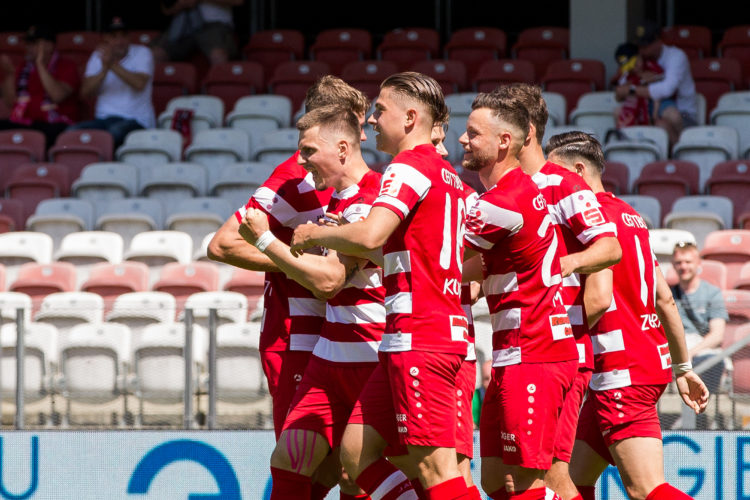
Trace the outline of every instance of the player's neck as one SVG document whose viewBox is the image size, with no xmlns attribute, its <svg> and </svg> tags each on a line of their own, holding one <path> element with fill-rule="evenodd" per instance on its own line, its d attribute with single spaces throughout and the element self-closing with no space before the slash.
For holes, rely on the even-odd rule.
<svg viewBox="0 0 750 500">
<path fill-rule="evenodd" d="M 520 162 L 522 170 L 528 175 L 533 175 L 540 171 L 541 169 L 547 161 L 540 145 L 535 140 L 527 146 L 523 147 L 518 158 Z"/>
<path fill-rule="evenodd" d="M 361 157 L 345 167 L 346 169 L 344 173 L 333 186 L 336 192 L 340 193 L 355 184 L 358 184 L 370 169 Z"/>
<path fill-rule="evenodd" d="M 430 134 L 430 131 L 424 132 L 414 130 L 414 131 L 407 133 L 399 143 L 398 146 L 398 153 L 414 149 L 418 146 L 426 144 L 432 145 Z"/>
<path fill-rule="evenodd" d="M 478 172 L 481 181 L 485 188 L 489 189 L 497 184 L 501 178 L 511 171 L 519 166 L 518 160 L 514 157 L 512 157 L 495 164 L 491 167 L 483 169 Z"/>
<path fill-rule="evenodd" d="M 605 192 L 602 182 L 600 177 L 584 176 L 584 180 L 589 186 L 591 190 L 595 193 L 600 193 Z"/>
</svg>

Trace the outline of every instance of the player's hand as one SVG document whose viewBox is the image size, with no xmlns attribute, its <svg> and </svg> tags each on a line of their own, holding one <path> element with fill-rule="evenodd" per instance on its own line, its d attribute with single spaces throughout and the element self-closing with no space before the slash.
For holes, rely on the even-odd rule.
<svg viewBox="0 0 750 500">
<path fill-rule="evenodd" d="M 248 208 L 243 218 L 239 231 L 243 238 L 253 245 L 262 234 L 269 230 L 269 225 L 267 215 L 263 212 L 255 208 Z"/>
<path fill-rule="evenodd" d="M 325 214 L 325 219 L 321 219 L 321 225 L 335 226 L 347 224 L 348 222 L 343 216 L 342 211 L 336 214 L 327 212 Z"/>
<path fill-rule="evenodd" d="M 316 246 L 313 240 L 313 237 L 319 226 L 311 223 L 308 223 L 297 226 L 292 236 L 290 247 L 290 251 L 295 257 L 299 257 L 304 251 L 306 249 Z"/>
<path fill-rule="evenodd" d="M 675 381 L 678 390 L 685 404 L 694 410 L 696 414 L 702 413 L 706 410 L 709 398 L 709 392 L 705 384 L 697 374 L 691 370 L 677 377 Z"/>
<path fill-rule="evenodd" d="M 576 258 L 574 254 L 569 254 L 559 258 L 560 263 L 561 273 L 563 278 L 570 276 L 576 270 L 577 266 Z"/>
</svg>

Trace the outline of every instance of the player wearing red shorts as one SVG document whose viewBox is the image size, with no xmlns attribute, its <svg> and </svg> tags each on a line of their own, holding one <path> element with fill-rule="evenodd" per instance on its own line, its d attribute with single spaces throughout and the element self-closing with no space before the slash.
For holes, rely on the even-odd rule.
<svg viewBox="0 0 750 500">
<path fill-rule="evenodd" d="M 530 177 L 521 170 L 517 156 L 529 132 L 529 114 L 519 101 L 494 92 L 478 95 L 473 104 L 466 131 L 459 139 L 464 148 L 463 168 L 477 172 L 487 191 L 481 195 L 467 217 L 465 245 L 482 256 L 484 278 L 482 285 L 490 310 L 493 333 L 493 375 L 484 400 L 480 422 L 480 441 L 482 460 L 482 486 L 492 499 L 505 498 L 508 494 L 525 499 L 544 499 L 547 493 L 543 476 L 551 465 L 556 426 L 566 392 L 570 389 L 578 366 L 578 355 L 569 320 L 563 305 L 556 297 L 562 281 L 557 251 L 558 239 L 544 197 Z"/>
<path fill-rule="evenodd" d="M 601 147 L 596 138 L 581 132 L 571 132 L 551 138 L 548 145 L 549 159 L 582 176 L 595 192 L 605 212 L 616 222 L 623 253 L 622 261 L 611 268 L 588 276 L 585 295 L 586 305 L 594 301 L 604 302 L 609 307 L 601 317 L 589 315 L 595 364 L 589 392 L 581 413 L 570 470 L 571 477 L 585 499 L 593 499 L 595 482 L 609 463 L 617 465 L 629 497 L 633 499 L 663 500 L 689 497 L 665 482 L 663 471 L 663 456 L 660 425 L 655 404 L 672 378 L 670 366 L 675 373 L 677 386 L 684 401 L 698 413 L 706 409 L 708 389 L 690 367 L 682 324 L 669 288 L 663 277 L 651 248 L 646 224 L 634 209 L 603 189 L 601 178 L 605 163 Z"/>
<path fill-rule="evenodd" d="M 523 83 L 500 87 L 500 94 L 519 101 L 529 112 L 531 125 L 528 141 L 519 155 L 522 169 L 531 176 L 544 196 L 557 231 L 560 243 L 559 250 L 563 278 L 561 290 L 562 300 L 567 310 L 579 350 L 579 368 L 573 388 L 566 396 L 555 442 L 554 460 L 546 479 L 548 485 L 566 500 L 576 499 L 577 493 L 567 473 L 580 409 L 593 368 L 593 357 L 590 338 L 584 317 L 583 298 L 585 281 L 581 274 L 603 269 L 617 262 L 622 254 L 616 238 L 615 227 L 602 212 L 594 194 L 580 177 L 553 163 L 545 160 L 541 144 L 548 115 L 546 104 L 542 96 L 540 87 Z"/>
<path fill-rule="evenodd" d="M 451 165 L 440 157 L 430 140 L 434 122 L 445 122 L 448 113 L 439 84 L 429 76 L 409 72 L 392 75 L 384 81 L 369 121 L 375 128 L 378 149 L 395 156 L 383 176 L 380 194 L 367 218 L 361 222 L 335 227 L 300 226 L 294 231 L 293 252 L 318 244 L 352 256 L 383 247 L 386 324 L 380 348 L 380 364 L 368 382 L 353 413 L 343 439 L 341 457 L 347 472 L 371 495 L 385 490 L 394 495 L 400 488 L 411 489 L 409 483 L 392 485 L 393 466 L 382 456 L 388 444 L 391 458 L 408 476 L 418 477 L 428 499 L 470 499 L 465 482 L 458 470 L 456 456 L 456 399 L 444 394 L 454 394 L 457 374 L 467 352 L 467 322 L 460 303 L 463 224 L 465 219 L 463 184 Z"/>
</svg>

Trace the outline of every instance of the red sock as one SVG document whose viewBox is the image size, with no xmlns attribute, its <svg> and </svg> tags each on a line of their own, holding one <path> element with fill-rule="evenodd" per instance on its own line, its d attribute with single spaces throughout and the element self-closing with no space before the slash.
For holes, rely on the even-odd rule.
<svg viewBox="0 0 750 500">
<path fill-rule="evenodd" d="M 595 486 L 581 485 L 576 485 L 576 487 L 579 492 L 580 496 L 582 500 L 595 500 Z"/>
<path fill-rule="evenodd" d="M 512 500 L 544 500 L 545 498 L 547 488 L 543 487 L 541 488 L 537 488 L 529 489 L 511 493 L 510 496 Z"/>
<path fill-rule="evenodd" d="M 482 500 L 482 497 L 480 492 L 477 486 L 473 485 L 467 488 L 468 492 L 468 499 L 471 500 Z"/>
<path fill-rule="evenodd" d="M 499 489 L 487 495 L 492 499 L 495 500 L 508 500 L 510 496 L 508 492 L 506 490 L 504 486 Z"/>
<path fill-rule="evenodd" d="M 647 495 L 646 500 L 664 500 L 687 499 L 691 499 L 691 497 L 667 483 L 663 483 L 655 488 Z"/>
<path fill-rule="evenodd" d="M 410 482 L 417 496 L 420 500 L 424 500 L 425 498 L 424 487 L 423 487 L 419 478 L 415 478 L 410 480 Z"/>
<path fill-rule="evenodd" d="M 384 458 L 381 458 L 362 471 L 356 481 L 357 485 L 370 495 L 376 497 L 381 500 L 419 500 L 409 481 L 404 474 Z"/>
<path fill-rule="evenodd" d="M 310 498 L 312 485 L 311 478 L 303 475 L 277 468 L 271 466 L 272 484 L 271 500 L 293 500 L 303 498 Z"/>
<path fill-rule="evenodd" d="M 366 494 L 356 495 L 351 495 L 341 492 L 340 495 L 340 500 L 371 500 L 370 496 Z"/>
<path fill-rule="evenodd" d="M 324 500 L 328 494 L 331 488 L 319 482 L 312 483 L 311 492 L 310 496 L 311 500 Z"/>
<path fill-rule="evenodd" d="M 443 482 L 429 488 L 425 488 L 425 500 L 468 500 L 469 496 L 465 481 L 463 477 L 457 477 Z"/>
</svg>

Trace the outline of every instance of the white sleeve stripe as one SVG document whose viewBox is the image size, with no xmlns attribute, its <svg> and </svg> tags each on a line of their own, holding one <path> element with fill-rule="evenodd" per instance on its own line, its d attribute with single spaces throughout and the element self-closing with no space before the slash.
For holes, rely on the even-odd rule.
<svg viewBox="0 0 750 500">
<path fill-rule="evenodd" d="M 494 245 L 493 243 L 477 235 L 467 232 L 464 237 L 465 241 L 467 241 L 473 245 L 480 248 L 487 250 L 491 249 Z"/>
<path fill-rule="evenodd" d="M 613 233 L 616 237 L 617 233 L 616 225 L 613 222 L 607 223 L 590 227 L 586 229 L 579 234 L 577 238 L 582 244 L 586 244 L 594 238 L 599 235 L 605 233 Z"/>
<path fill-rule="evenodd" d="M 480 212 L 478 218 L 489 224 L 508 230 L 513 234 L 523 227 L 523 217 L 520 213 L 500 207 L 481 199 L 479 199 L 472 209 L 472 214 Z"/>
<path fill-rule="evenodd" d="M 256 191 L 253 197 L 259 204 L 264 209 L 283 225 L 287 226 L 289 222 L 299 215 L 298 211 L 294 208 L 280 196 L 270 189 L 266 187 L 259 187 Z"/>
<path fill-rule="evenodd" d="M 352 223 L 362 217 L 367 217 L 371 209 L 371 205 L 364 203 L 360 203 L 358 204 L 354 204 L 348 207 L 343 211 L 343 215 L 346 220 Z"/>
<path fill-rule="evenodd" d="M 388 167 L 386 172 L 383 176 L 383 179 L 386 179 L 386 174 L 394 173 L 397 180 L 406 185 L 416 192 L 420 199 L 422 199 L 429 189 L 432 183 L 429 178 L 410 165 L 401 163 L 391 163 Z"/>
<path fill-rule="evenodd" d="M 393 274 L 400 273 L 411 272 L 410 253 L 408 249 L 403 251 L 384 253 L 383 276 L 389 276 Z"/>
<path fill-rule="evenodd" d="M 495 295 L 512 292 L 518 290 L 518 284 L 517 273 L 513 272 L 503 274 L 494 274 L 487 277 L 483 283 L 483 288 L 485 292 L 485 295 Z"/>
<path fill-rule="evenodd" d="M 375 200 L 375 204 L 383 204 L 388 205 L 392 207 L 396 210 L 402 213 L 404 218 L 408 217 L 410 210 L 408 206 L 400 200 L 392 196 L 386 194 L 380 196 Z"/>
</svg>

